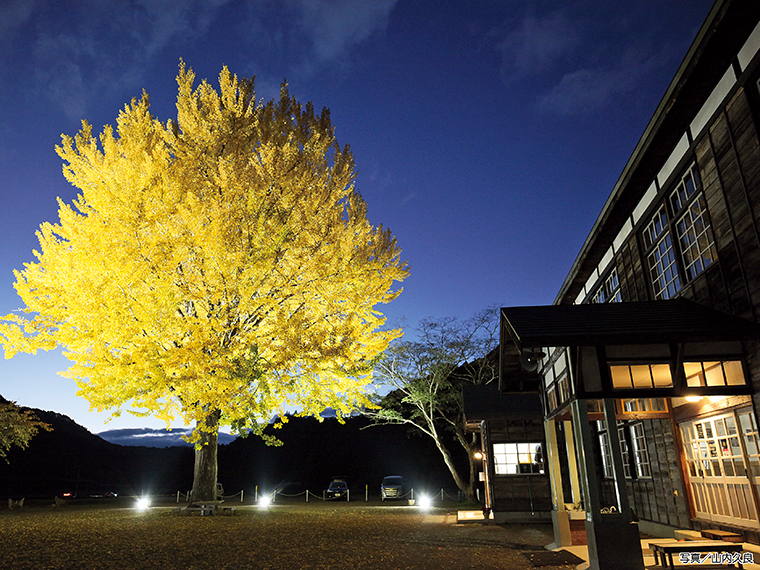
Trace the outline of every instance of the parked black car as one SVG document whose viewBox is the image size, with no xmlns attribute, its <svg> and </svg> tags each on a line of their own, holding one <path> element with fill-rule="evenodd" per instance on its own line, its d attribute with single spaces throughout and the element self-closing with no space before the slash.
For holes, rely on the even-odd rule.
<svg viewBox="0 0 760 570">
<path fill-rule="evenodd" d="M 349 492 L 347 482 L 343 480 L 333 480 L 329 485 L 325 493 L 325 497 L 328 499 L 343 499 L 348 500 Z"/>
</svg>

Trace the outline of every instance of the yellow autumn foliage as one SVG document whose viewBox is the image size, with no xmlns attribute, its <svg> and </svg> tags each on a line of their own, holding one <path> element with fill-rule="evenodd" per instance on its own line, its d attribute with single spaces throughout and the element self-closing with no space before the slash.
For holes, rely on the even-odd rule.
<svg viewBox="0 0 760 570">
<path fill-rule="evenodd" d="M 26 305 L 23 313 L 4 316 L 0 329 L 6 359 L 19 351 L 31 352 L 62 346 L 73 364 L 64 374 L 75 379 L 93 409 L 155 416 L 167 421 L 201 422 L 211 409 L 221 411 L 221 424 L 248 428 L 291 405 L 313 415 L 330 406 L 347 413 L 357 403 L 366 403 L 365 389 L 373 361 L 401 331 L 381 331 L 385 319 L 375 306 L 393 300 L 401 291 L 392 287 L 409 273 L 392 233 L 367 221 L 365 203 L 354 187 L 354 160 L 348 148 L 338 146 L 327 110 L 316 116 L 310 103 L 302 107 L 283 85 L 279 99 L 265 104 L 256 100 L 252 80 L 239 79 L 223 68 L 218 91 L 205 81 L 194 87 L 195 75 L 181 63 L 178 78 L 177 120 L 163 123 L 151 116 L 147 93 L 122 109 L 115 129 L 107 125 L 97 139 L 86 121 L 74 139 L 65 135 L 56 150 L 64 162 L 64 177 L 81 192 L 71 205 L 59 201 L 59 222 L 41 224 L 36 260 L 17 272 L 15 287 Z"/>
</svg>

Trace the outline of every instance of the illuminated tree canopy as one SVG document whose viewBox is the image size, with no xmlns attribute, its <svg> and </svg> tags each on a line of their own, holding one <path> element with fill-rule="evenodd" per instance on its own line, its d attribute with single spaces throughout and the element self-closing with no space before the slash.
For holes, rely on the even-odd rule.
<svg viewBox="0 0 760 570">
<path fill-rule="evenodd" d="M 0 458 L 8 462 L 7 452 L 13 445 L 23 449 L 27 448 L 31 439 L 35 436 L 40 429 L 48 431 L 52 429 L 49 424 L 42 422 L 29 410 L 22 410 L 13 402 L 6 401 L 0 397 Z"/>
<path fill-rule="evenodd" d="M 315 114 L 311 103 L 301 106 L 283 84 L 279 100 L 257 102 L 252 79 L 239 79 L 223 68 L 218 91 L 204 80 L 196 88 L 194 73 L 180 64 L 176 121 L 160 122 L 151 115 L 147 93 L 123 108 L 114 128 L 107 125 L 97 139 L 86 121 L 76 137 L 63 136 L 57 151 L 64 162 L 64 176 L 81 192 L 71 205 L 59 200 L 59 222 L 41 224 L 36 260 L 15 273 L 15 288 L 26 305 L 22 313 L 5 316 L 0 332 L 7 359 L 17 352 L 62 347 L 73 364 L 64 374 L 74 379 L 93 409 L 156 416 L 169 424 L 177 419 L 195 423 L 203 430 L 214 432 L 220 424 L 248 430 L 293 406 L 310 415 L 330 406 L 344 413 L 365 402 L 372 362 L 401 331 L 380 331 L 385 319 L 375 306 L 393 300 L 401 291 L 392 287 L 409 273 L 392 233 L 367 221 L 365 204 L 355 187 L 354 159 L 348 147 L 338 146 L 328 110 Z"/>
</svg>

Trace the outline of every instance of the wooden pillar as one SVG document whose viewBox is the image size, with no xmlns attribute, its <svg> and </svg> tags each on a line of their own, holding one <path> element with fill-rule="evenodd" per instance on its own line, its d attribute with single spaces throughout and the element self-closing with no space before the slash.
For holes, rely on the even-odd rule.
<svg viewBox="0 0 760 570">
<path fill-rule="evenodd" d="M 565 507 L 565 499 L 563 490 L 560 457 L 561 450 L 557 444 L 556 423 L 554 419 L 544 421 L 545 438 L 547 447 L 545 465 L 549 473 L 553 508 L 552 513 L 552 519 L 554 534 L 554 542 L 550 547 L 555 548 L 572 545 L 572 538 L 569 521 L 569 515 Z M 574 456 L 569 462 L 575 462 Z"/>
<path fill-rule="evenodd" d="M 490 438 L 490 434 L 487 421 L 483 420 L 480 425 L 481 441 L 481 451 L 483 455 L 482 462 L 482 466 L 484 475 L 485 505 L 488 509 L 494 510 L 493 493 L 493 479 L 494 477 L 492 461 L 488 460 L 492 456 L 492 452 Z"/>
<path fill-rule="evenodd" d="M 597 478 L 596 459 L 593 452 L 593 444 L 591 430 L 589 423 L 586 399 L 577 399 L 571 403 L 572 423 L 576 441 L 580 445 L 576 447 L 578 468 L 583 483 L 582 487 L 587 521 L 601 522 L 601 504 L 599 484 Z"/>
<path fill-rule="evenodd" d="M 566 450 L 568 459 L 569 475 L 570 479 L 573 504 L 579 504 L 582 500 L 582 489 L 579 478 L 578 462 L 576 454 L 572 422 L 570 421 L 563 421 L 566 444 Z"/>
<path fill-rule="evenodd" d="M 593 437 L 587 411 L 587 399 L 578 399 L 572 403 L 572 414 L 576 437 L 580 471 L 583 484 L 586 518 L 585 522 L 590 570 L 645 570 L 638 529 L 638 524 L 630 522 L 630 508 L 626 519 L 622 513 L 602 514 L 601 494 L 597 473 L 597 463 L 593 448 Z M 614 401 L 604 400 L 605 417 L 611 419 L 613 428 L 608 433 L 615 431 L 615 443 L 610 445 L 617 445 L 618 464 L 622 475 L 622 457 L 620 453 L 614 414 Z M 626 498 L 623 504 L 628 505 L 623 478 L 623 494 Z"/>
<path fill-rule="evenodd" d="M 608 398 L 603 400 L 605 418 L 609 440 L 617 503 L 616 508 L 626 522 L 630 522 L 632 518 L 629 505 L 627 489 L 625 479 L 622 455 L 618 432 L 614 400 Z"/>
<path fill-rule="evenodd" d="M 558 445 L 556 431 L 556 423 L 554 419 L 544 420 L 544 425 L 545 437 L 547 448 L 545 465 L 549 472 L 552 501 L 554 510 L 565 510 L 564 504 L 565 500 L 563 491 L 561 470 L 560 463 L 560 450 Z"/>
</svg>

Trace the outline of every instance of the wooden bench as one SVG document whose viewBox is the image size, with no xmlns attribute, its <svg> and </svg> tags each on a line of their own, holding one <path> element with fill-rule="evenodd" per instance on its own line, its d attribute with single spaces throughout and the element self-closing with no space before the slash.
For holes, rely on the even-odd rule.
<svg viewBox="0 0 760 570">
<path fill-rule="evenodd" d="M 720 530 L 707 529 L 701 531 L 702 536 L 709 539 L 716 540 L 722 540 L 728 542 L 744 542 L 743 536 L 741 534 L 733 532 Z"/>
<path fill-rule="evenodd" d="M 674 535 L 677 540 L 702 540 L 705 538 L 699 531 L 691 530 L 679 529 L 674 531 Z"/>
<path fill-rule="evenodd" d="M 738 543 L 730 543 L 718 540 L 688 541 L 683 541 L 663 540 L 661 541 L 649 541 L 649 547 L 653 552 L 656 565 L 666 566 L 665 558 L 667 555 L 667 564 L 670 569 L 674 570 L 673 554 L 690 553 L 739 553 L 739 559 L 736 563 L 738 568 L 742 569 L 743 551 L 742 545 Z"/>
</svg>

